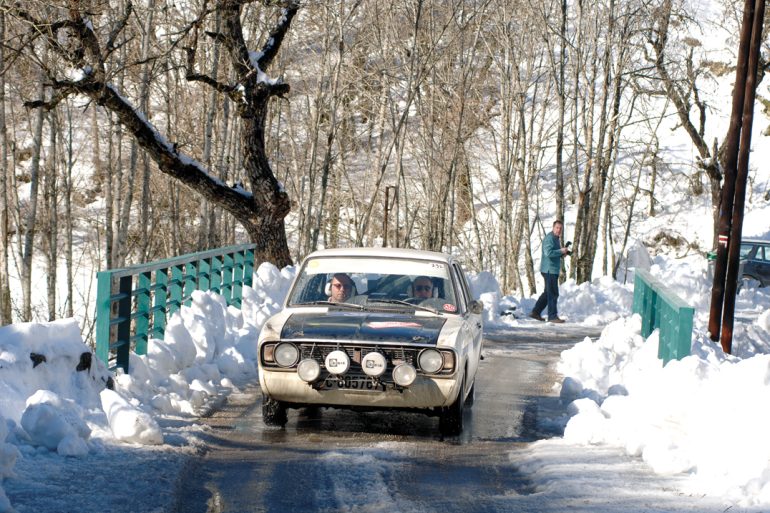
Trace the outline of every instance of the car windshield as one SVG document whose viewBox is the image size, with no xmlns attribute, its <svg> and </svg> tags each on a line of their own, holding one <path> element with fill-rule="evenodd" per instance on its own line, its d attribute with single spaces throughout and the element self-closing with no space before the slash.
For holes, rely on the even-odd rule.
<svg viewBox="0 0 770 513">
<path fill-rule="evenodd" d="M 429 310 L 436 310 L 443 313 L 457 313 L 457 297 L 448 266 L 445 262 L 405 258 L 349 257 L 319 257 L 306 260 L 289 295 L 288 306 L 318 304 L 328 306 L 338 303 L 395 308 L 412 308 L 416 305 Z"/>
</svg>

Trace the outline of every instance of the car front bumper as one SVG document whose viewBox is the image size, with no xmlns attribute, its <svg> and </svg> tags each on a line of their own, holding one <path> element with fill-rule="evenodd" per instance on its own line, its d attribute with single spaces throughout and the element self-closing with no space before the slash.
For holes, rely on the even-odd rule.
<svg viewBox="0 0 770 513">
<path fill-rule="evenodd" d="M 300 379 L 294 371 L 273 371 L 260 368 L 260 384 L 264 393 L 273 399 L 287 403 L 336 406 L 345 407 L 413 409 L 424 409 L 447 406 L 453 403 L 459 391 L 462 375 L 458 373 L 450 378 L 435 378 L 419 375 L 413 384 L 405 388 L 387 386 L 385 390 L 359 390 L 334 386 L 330 389 L 314 387 Z"/>
</svg>

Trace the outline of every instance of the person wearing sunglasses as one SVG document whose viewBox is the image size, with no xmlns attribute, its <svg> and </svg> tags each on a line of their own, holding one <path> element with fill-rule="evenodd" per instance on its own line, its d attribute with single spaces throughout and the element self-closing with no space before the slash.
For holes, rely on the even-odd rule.
<svg viewBox="0 0 770 513">
<path fill-rule="evenodd" d="M 432 281 L 429 277 L 425 276 L 419 276 L 415 278 L 412 284 L 413 293 L 413 297 L 421 299 L 427 299 L 433 297 L 433 285 Z"/>
<path fill-rule="evenodd" d="M 337 273 L 332 276 L 330 287 L 330 294 L 329 301 L 336 303 L 346 302 L 353 294 L 354 287 L 354 283 L 351 277 L 345 273 Z"/>
</svg>

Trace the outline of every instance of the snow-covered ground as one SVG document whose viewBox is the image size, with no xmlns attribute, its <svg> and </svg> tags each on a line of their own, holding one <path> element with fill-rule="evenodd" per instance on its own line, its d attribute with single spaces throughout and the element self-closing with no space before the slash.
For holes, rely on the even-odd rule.
<svg viewBox="0 0 770 513">
<path fill-rule="evenodd" d="M 264 264 L 258 268 L 254 288 L 245 289 L 243 310 L 228 308 L 217 294 L 200 292 L 169 323 L 165 340 L 151 342 L 147 356 L 131 356 L 131 375 L 116 375 L 112 391 L 105 386 L 111 375 L 98 360 L 85 369 L 80 355 L 89 351 L 74 320 L 0 327 L 0 446 L 0 512 L 14 511 L 13 496 L 35 496 L 35 511 L 165 511 L 173 498 L 173 485 L 187 455 L 196 449 L 196 415 L 221 397 L 238 390 L 238 385 L 255 379 L 256 334 L 268 316 L 278 310 L 295 270 Z M 691 494 L 705 495 L 738 507 L 770 506 L 770 414 L 766 408 L 770 389 L 770 290 L 747 290 L 740 294 L 733 356 L 727 355 L 705 336 L 709 286 L 703 259 L 677 260 L 655 257 L 650 271 L 678 289 L 682 297 L 698 309 L 691 356 L 663 367 L 657 356 L 657 331 L 646 340 L 640 336 L 640 318 L 631 314 L 632 287 L 604 278 L 578 286 L 568 282 L 563 286 L 559 313 L 571 322 L 607 326 L 597 341 L 586 340 L 564 352 L 558 365 L 565 381 L 554 384 L 569 410 L 563 438 L 539 441 L 517 456 L 537 487 L 553 488 L 555 482 L 566 491 L 592 479 L 602 479 L 602 494 L 627 493 L 621 483 L 625 476 L 606 475 L 607 458 L 619 465 L 630 465 L 643 474 L 670 476 L 672 486 L 658 497 L 663 504 Z M 522 318 L 536 298 L 501 297 L 494 277 L 487 273 L 470 276 L 474 292 L 486 303 L 487 327 L 534 323 Z M 84 483 L 47 485 L 47 476 L 82 474 L 85 469 L 105 468 L 101 482 L 87 484 L 109 489 L 116 499 L 113 505 L 82 500 Z M 700 511 L 697 500 L 689 507 L 684 500 L 681 511 Z M 131 496 L 130 505 L 119 501 Z"/>
</svg>

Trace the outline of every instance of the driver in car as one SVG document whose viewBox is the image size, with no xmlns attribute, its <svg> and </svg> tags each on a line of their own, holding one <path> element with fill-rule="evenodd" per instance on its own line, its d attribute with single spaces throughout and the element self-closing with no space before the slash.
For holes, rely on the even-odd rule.
<svg viewBox="0 0 770 513">
<path fill-rule="evenodd" d="M 352 295 L 354 285 L 351 277 L 345 273 L 337 273 L 332 276 L 330 287 L 330 293 L 329 302 L 338 303 L 346 302 Z"/>
<path fill-rule="evenodd" d="M 412 284 L 413 292 L 413 297 L 420 299 L 428 299 L 433 297 L 433 285 L 432 281 L 429 277 L 425 276 L 419 276 L 415 278 Z"/>
</svg>

